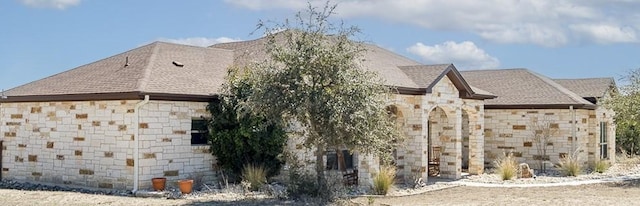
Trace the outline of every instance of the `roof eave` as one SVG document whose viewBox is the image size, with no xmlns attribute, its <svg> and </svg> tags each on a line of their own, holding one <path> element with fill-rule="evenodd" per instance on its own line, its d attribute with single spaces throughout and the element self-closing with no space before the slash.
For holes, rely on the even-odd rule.
<svg viewBox="0 0 640 206">
<path fill-rule="evenodd" d="M 401 87 L 394 87 L 398 94 L 413 95 L 425 95 L 427 92 L 426 88 L 419 88 Z"/>
<path fill-rule="evenodd" d="M 597 108 L 599 106 L 592 104 L 520 104 L 516 105 L 510 104 L 499 105 L 493 104 L 485 104 L 485 109 L 569 109 L 572 105 L 574 109 L 586 109 L 593 110 Z"/>
<path fill-rule="evenodd" d="M 471 95 L 466 97 L 463 97 L 463 99 L 474 99 L 479 100 L 494 99 L 498 97 L 494 95 L 479 94 L 475 94 L 475 93 Z"/>
<path fill-rule="evenodd" d="M 149 95 L 151 100 L 183 101 L 202 102 L 208 102 L 218 97 L 216 94 L 206 95 L 179 94 L 159 93 L 127 92 L 120 92 L 118 93 L 101 93 L 79 94 L 70 94 L 48 95 L 13 96 L 7 96 L 6 98 L 0 99 L 0 103 L 34 102 L 45 102 L 68 101 L 98 101 L 102 100 L 106 101 L 111 100 L 143 100 L 145 95 Z"/>
</svg>

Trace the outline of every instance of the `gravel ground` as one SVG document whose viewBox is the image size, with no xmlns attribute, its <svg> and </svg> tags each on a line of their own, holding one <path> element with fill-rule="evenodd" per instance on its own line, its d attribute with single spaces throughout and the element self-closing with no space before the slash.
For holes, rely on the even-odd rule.
<svg viewBox="0 0 640 206">
<path fill-rule="evenodd" d="M 333 204 L 360 205 L 415 205 L 507 205 L 512 204 L 535 205 L 640 205 L 640 179 L 617 182 L 574 186 L 534 187 L 524 188 L 482 187 L 460 186 L 464 182 L 470 182 L 486 184 L 512 185 L 558 183 L 631 176 L 639 177 L 640 171 L 640 159 L 626 160 L 624 164 L 616 164 L 603 174 L 597 173 L 589 173 L 574 177 L 562 177 L 553 173 L 538 175 L 537 178 L 519 179 L 503 181 L 493 174 L 488 174 L 469 176 L 457 181 L 439 181 L 433 177 L 426 186 L 415 189 L 407 187 L 394 188 L 388 196 L 355 196 Z M 250 193 L 245 195 L 239 187 L 224 190 L 208 189 L 204 191 L 197 191 L 189 195 L 180 195 L 175 188 L 169 188 L 170 193 L 163 198 L 145 198 L 135 197 L 128 191 L 108 190 L 98 190 L 91 188 L 82 188 L 54 185 L 36 184 L 4 180 L 0 184 L 0 205 L 314 205 L 318 204 L 311 201 L 284 201 L 273 198 L 263 193 Z"/>
</svg>

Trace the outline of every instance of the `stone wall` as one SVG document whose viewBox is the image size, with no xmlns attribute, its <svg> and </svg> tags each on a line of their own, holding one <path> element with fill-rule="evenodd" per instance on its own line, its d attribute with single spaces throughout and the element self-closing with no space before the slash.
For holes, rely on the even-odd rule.
<svg viewBox="0 0 640 206">
<path fill-rule="evenodd" d="M 205 103 L 152 101 L 141 107 L 139 125 L 134 125 L 138 120 L 135 114 L 135 105 L 141 100 L 124 100 L 122 101 L 93 101 L 2 103 L 0 108 L 1 138 L 4 142 L 2 150 L 3 178 L 77 185 L 104 188 L 133 189 L 134 154 L 133 156 L 136 128 L 140 127 L 140 189 L 150 188 L 150 177 L 168 176 L 170 180 L 186 177 L 197 172 L 204 172 L 203 176 L 211 177 L 213 160 L 206 146 L 190 146 L 190 119 L 206 115 Z"/>
<path fill-rule="evenodd" d="M 193 102 L 159 101 L 152 101 L 141 107 L 140 112 L 141 117 L 139 122 L 140 134 L 140 175 L 139 184 L 142 189 L 151 187 L 151 178 L 158 177 L 167 177 L 167 184 L 175 184 L 178 180 L 188 178 L 199 179 L 203 181 L 211 181 L 215 179 L 214 175 L 217 168 L 215 161 L 215 157 L 211 155 L 209 145 L 191 145 L 191 120 L 196 119 L 210 118 L 210 114 L 206 109 L 207 103 Z"/>
<path fill-rule="evenodd" d="M 597 158 L 595 141 L 599 138 L 599 123 L 604 118 L 596 118 L 595 110 L 575 109 L 575 125 L 572 111 L 568 109 L 490 109 L 485 111 L 485 127 L 484 131 L 485 141 L 485 165 L 491 167 L 494 161 L 505 153 L 512 152 L 519 162 L 526 162 L 534 169 L 538 170 L 541 166 L 538 160 L 543 159 L 548 169 L 553 169 L 553 164 L 558 163 L 561 157 L 577 152 L 578 158 L 586 165 L 592 164 Z M 544 128 L 551 133 L 547 147 L 547 153 L 545 157 L 539 148 L 541 144 L 534 140 L 534 132 L 540 133 Z M 611 122 L 608 131 L 614 133 Z M 575 128 L 575 137 L 572 136 Z"/>
</svg>

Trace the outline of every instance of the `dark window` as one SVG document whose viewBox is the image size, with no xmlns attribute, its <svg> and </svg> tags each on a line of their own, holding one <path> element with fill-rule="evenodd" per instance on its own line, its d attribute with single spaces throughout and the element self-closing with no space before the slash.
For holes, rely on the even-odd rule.
<svg viewBox="0 0 640 206">
<path fill-rule="evenodd" d="M 335 151 L 330 151 L 332 152 L 327 152 L 327 161 L 326 170 L 338 170 L 338 159 L 337 155 Z M 342 150 L 341 152 L 343 153 L 345 164 L 346 169 L 354 169 L 353 160 L 353 155 L 347 150 Z"/>
<path fill-rule="evenodd" d="M 207 125 L 207 121 L 202 119 L 194 119 L 193 121 L 192 119 L 191 134 L 191 143 L 192 145 L 196 145 L 207 144 L 208 142 L 209 137 L 209 133 Z"/>
<path fill-rule="evenodd" d="M 607 123 L 605 122 L 600 122 L 600 157 L 601 159 L 605 159 L 608 158 L 607 143 Z"/>
</svg>

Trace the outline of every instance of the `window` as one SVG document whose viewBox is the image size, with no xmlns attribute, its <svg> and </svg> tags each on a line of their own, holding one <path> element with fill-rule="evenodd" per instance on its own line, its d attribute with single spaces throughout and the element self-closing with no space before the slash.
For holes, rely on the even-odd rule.
<svg viewBox="0 0 640 206">
<path fill-rule="evenodd" d="M 605 122 L 600 122 L 600 157 L 601 159 L 605 159 L 608 158 L 607 143 L 607 123 Z"/>
<path fill-rule="evenodd" d="M 327 159 L 326 170 L 338 170 L 338 159 L 337 155 L 335 151 L 330 151 L 332 152 L 327 152 L 327 156 L 326 154 Z M 343 150 L 341 151 L 344 157 L 345 165 L 345 169 L 354 169 L 353 160 L 353 155 L 347 150 Z"/>
<path fill-rule="evenodd" d="M 209 137 L 209 133 L 207 125 L 207 121 L 203 119 L 194 119 L 193 121 L 192 119 L 191 130 L 191 143 L 192 145 L 196 145 L 207 144 L 208 142 Z"/>
</svg>

